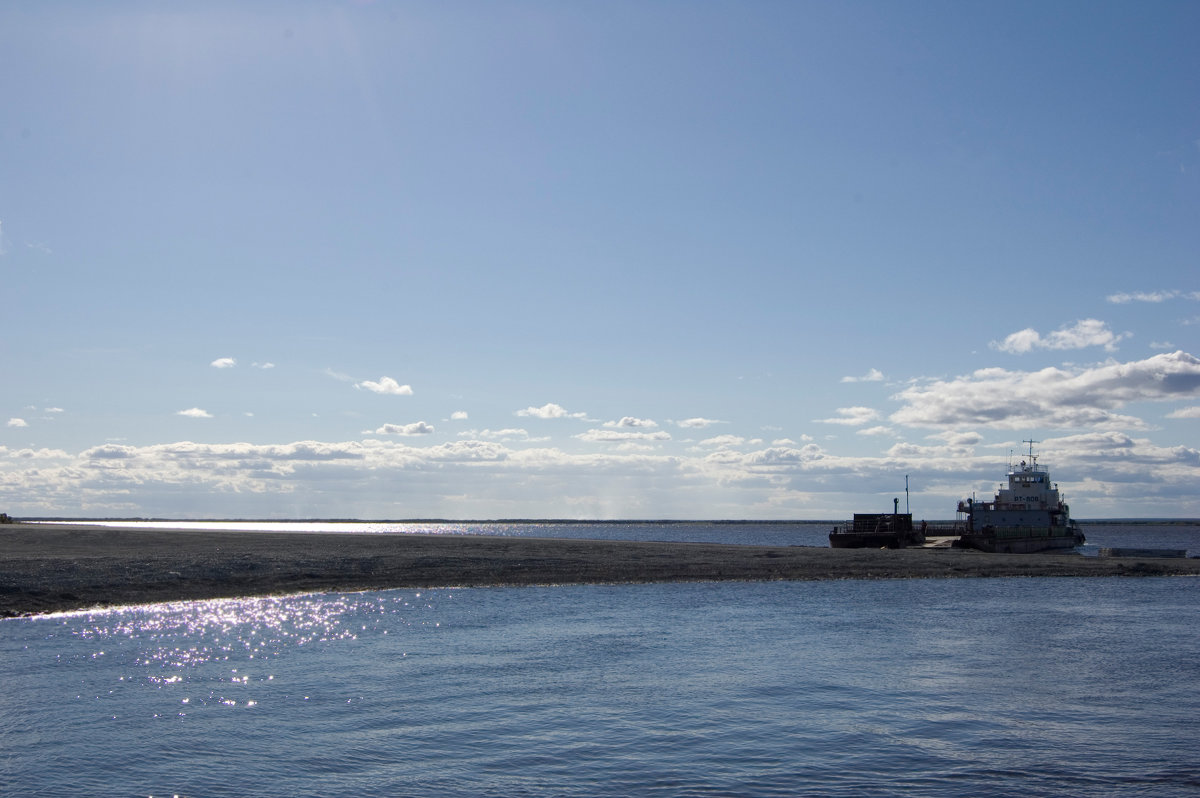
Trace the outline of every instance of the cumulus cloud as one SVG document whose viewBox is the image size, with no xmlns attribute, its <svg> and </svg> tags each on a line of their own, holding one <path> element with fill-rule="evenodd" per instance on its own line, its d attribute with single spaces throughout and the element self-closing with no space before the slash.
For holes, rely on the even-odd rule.
<svg viewBox="0 0 1200 798">
<path fill-rule="evenodd" d="M 913 474 L 914 503 L 932 518 L 951 511 L 960 497 L 995 487 L 1010 442 L 987 444 L 994 451 L 981 455 L 960 444 L 983 441 L 966 432 L 928 436 L 946 440 L 946 445 L 897 444 L 879 455 L 849 456 L 830 453 L 813 444 L 796 447 L 779 441 L 762 448 L 706 448 L 694 453 L 664 451 L 661 443 L 618 440 L 600 450 L 577 451 L 474 439 L 419 446 L 413 439 L 377 437 L 345 442 L 302 441 L 282 444 L 206 444 L 183 442 L 138 446 L 110 443 L 72 454 L 51 450 L 11 452 L 0 446 L 0 503 L 20 515 L 186 515 L 220 510 L 249 517 L 270 517 L 284 505 L 314 517 L 340 516 L 351 506 L 364 515 L 387 518 L 398 506 L 431 517 L 591 517 L 832 518 L 861 508 L 864 492 L 891 491 L 899 474 Z M 1165 508 L 1182 517 L 1200 514 L 1195 486 L 1200 478 L 1200 451 L 1186 446 L 1160 446 L 1112 430 L 1049 439 L 1039 445 L 1081 518 L 1163 513 Z M 657 431 L 599 429 L 602 434 L 662 434 Z"/>
<path fill-rule="evenodd" d="M 1168 418 L 1177 419 L 1200 419 L 1200 406 L 1191 406 L 1193 407 L 1183 408 L 1173 411 L 1167 415 Z"/>
<path fill-rule="evenodd" d="M 423 421 L 402 425 L 387 423 L 373 431 L 376 434 L 407 436 L 416 436 L 432 434 L 435 428 Z"/>
<path fill-rule="evenodd" d="M 675 422 L 678 427 L 690 429 L 702 429 L 716 424 L 725 423 L 721 421 L 699 417 L 695 417 Z"/>
<path fill-rule="evenodd" d="M 872 367 L 865 375 L 859 377 L 851 376 L 846 376 L 841 379 L 841 383 L 872 382 L 883 381 L 885 378 L 882 372 Z"/>
<path fill-rule="evenodd" d="M 561 406 L 554 403 L 548 403 L 540 407 L 530 407 L 516 411 L 515 415 L 522 417 L 530 417 L 542 419 L 549 419 L 568 418 L 581 419 L 586 418 L 586 413 L 580 412 L 571 413 Z"/>
<path fill-rule="evenodd" d="M 177 411 L 176 415 L 192 418 L 203 419 L 208 419 L 213 418 L 212 414 L 198 407 L 194 407 L 189 409 Z"/>
<path fill-rule="evenodd" d="M 1113 333 L 1104 322 L 1094 319 L 1083 319 L 1068 327 L 1061 328 L 1044 336 L 1032 328 L 1027 328 L 1010 334 L 1001 342 L 991 342 L 990 346 L 995 349 L 1009 353 L 1020 354 L 1036 349 L 1061 350 L 1080 349 L 1092 346 L 1102 346 L 1109 351 L 1114 351 L 1118 342 L 1130 336 L 1127 332 L 1119 335 Z"/>
<path fill-rule="evenodd" d="M 71 456 L 63 450 L 42 448 L 44 449 L 24 449 L 12 451 L 9 456 L 15 460 L 32 461 L 68 460 Z M 0 453 L 4 453 L 4 447 L 0 447 Z"/>
<path fill-rule="evenodd" d="M 608 421 L 603 424 L 608 428 L 655 428 L 659 426 L 655 421 L 647 419 L 641 419 L 627 416 L 615 421 Z"/>
<path fill-rule="evenodd" d="M 6 426 L 12 428 L 20 428 L 27 427 L 28 423 L 22 418 L 13 417 L 9 419 Z"/>
<path fill-rule="evenodd" d="M 1095 367 L 1070 369 L 1048 368 L 1033 372 L 1012 371 L 998 368 L 981 369 L 967 376 L 910 387 L 894 396 L 906 405 L 891 415 L 892 422 L 909 426 L 984 427 L 1007 429 L 1114 427 L 1144 428 L 1144 421 L 1114 412 L 1133 402 L 1176 400 L 1200 395 L 1200 359 L 1181 351 L 1127 363 L 1109 362 Z"/>
<path fill-rule="evenodd" d="M 231 368 L 236 366 L 236 359 L 232 357 L 223 357 L 215 360 L 210 363 L 210 366 L 220 369 Z"/>
<path fill-rule="evenodd" d="M 838 417 L 814 420 L 821 423 L 835 424 L 849 426 L 861 426 L 879 418 L 879 413 L 873 408 L 857 406 L 858 407 L 837 408 Z"/>
<path fill-rule="evenodd" d="M 453 411 L 449 419 L 454 420 L 468 420 L 468 412 L 459 410 L 461 411 Z"/>
<path fill-rule="evenodd" d="M 252 366 L 259 369 L 267 370 L 275 368 L 275 364 L 271 362 L 264 362 L 260 363 L 256 362 L 252 364 Z"/>
<path fill-rule="evenodd" d="M 355 383 L 355 388 L 360 389 L 364 389 L 382 395 L 413 395 L 413 389 L 407 384 L 403 385 L 399 384 L 396 380 L 390 377 L 384 376 L 378 381 L 364 381 Z"/>
</svg>

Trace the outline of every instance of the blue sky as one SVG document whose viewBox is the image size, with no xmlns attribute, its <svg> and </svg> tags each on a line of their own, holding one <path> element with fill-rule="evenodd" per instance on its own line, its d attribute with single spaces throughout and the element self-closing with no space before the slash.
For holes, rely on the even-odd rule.
<svg viewBox="0 0 1200 798">
<path fill-rule="evenodd" d="M 4 296 L 0 346 L 0 509 L 19 516 L 322 517 L 834 518 L 889 507 L 909 476 L 915 514 L 951 518 L 957 498 L 994 491 L 1013 452 L 1031 438 L 1079 517 L 1200 517 L 1200 54 L 1195 3 L 677 2 L 641 3 L 16 2 L 0 5 L 0 278 Z"/>
</svg>

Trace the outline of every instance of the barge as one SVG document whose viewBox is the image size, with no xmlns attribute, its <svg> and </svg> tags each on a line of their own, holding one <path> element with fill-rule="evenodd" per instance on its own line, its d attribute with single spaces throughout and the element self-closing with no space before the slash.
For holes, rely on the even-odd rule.
<svg viewBox="0 0 1200 798">
<path fill-rule="evenodd" d="M 896 549 L 925 544 L 924 523 L 920 529 L 913 529 L 911 513 L 899 513 L 896 498 L 893 513 L 855 513 L 852 521 L 836 527 L 829 534 L 830 546 L 834 548 L 885 548 Z"/>
</svg>

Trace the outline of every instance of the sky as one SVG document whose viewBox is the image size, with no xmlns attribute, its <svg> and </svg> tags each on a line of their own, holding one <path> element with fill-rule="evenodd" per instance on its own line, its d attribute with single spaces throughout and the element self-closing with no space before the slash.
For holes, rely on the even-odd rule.
<svg viewBox="0 0 1200 798">
<path fill-rule="evenodd" d="M 322 518 L 838 519 L 900 505 L 927 519 L 953 518 L 960 497 L 989 497 L 1031 444 L 1079 518 L 1200 518 L 1200 13 L 1196 2 L 490 2 L 10 2 L 0 6 L 0 510 L 19 517 Z"/>
</svg>

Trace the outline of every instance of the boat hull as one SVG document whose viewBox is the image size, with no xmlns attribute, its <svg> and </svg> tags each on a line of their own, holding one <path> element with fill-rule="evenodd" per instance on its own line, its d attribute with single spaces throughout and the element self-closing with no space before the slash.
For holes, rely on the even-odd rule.
<svg viewBox="0 0 1200 798">
<path fill-rule="evenodd" d="M 953 545 L 959 548 L 968 548 L 990 553 L 1033 553 L 1047 551 L 1065 551 L 1072 550 L 1085 542 L 1085 536 L 1080 532 L 1076 531 L 1070 534 L 1048 534 L 1048 529 L 1046 534 L 1004 534 L 1003 532 L 965 533 Z"/>
<path fill-rule="evenodd" d="M 887 548 L 894 549 L 903 548 L 910 544 L 911 533 L 901 533 L 861 534 L 850 532 L 830 532 L 829 539 L 831 548 Z M 918 543 L 914 538 L 911 543 Z"/>
<path fill-rule="evenodd" d="M 843 526 L 834 528 L 829 535 L 830 547 L 835 548 L 885 548 L 896 549 L 924 543 L 925 539 L 923 532 L 913 528 L 911 514 L 894 512 L 881 514 L 859 513 L 855 514 L 853 520 Z"/>
</svg>

